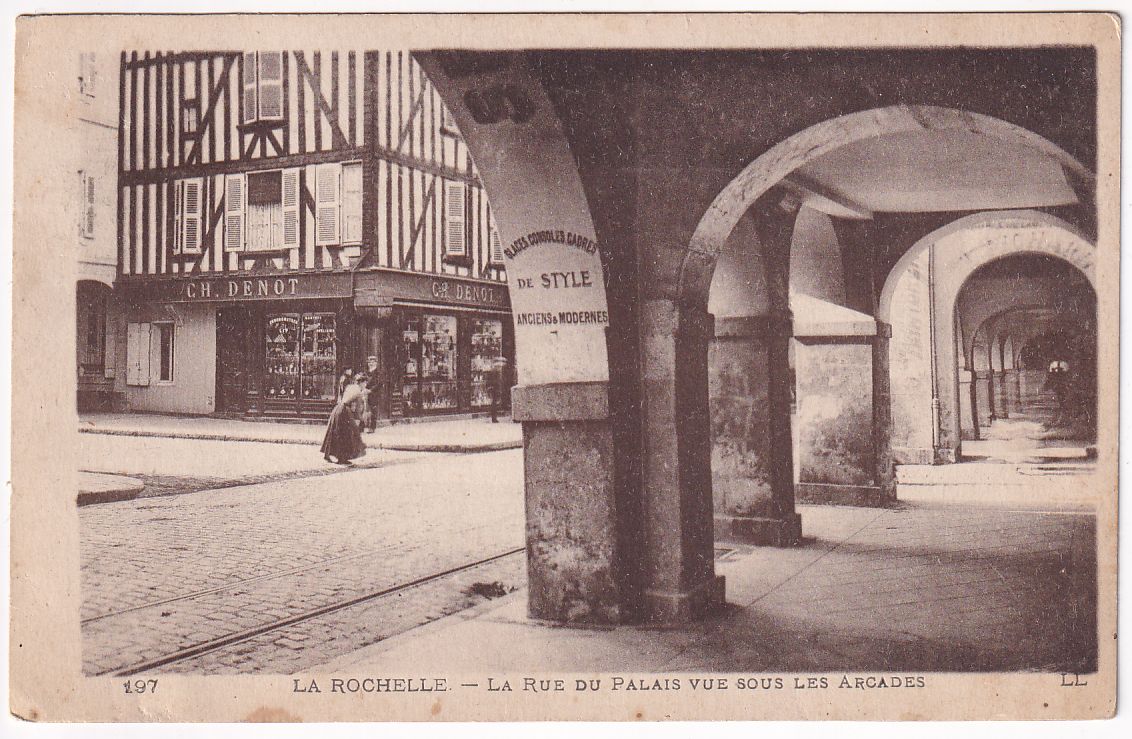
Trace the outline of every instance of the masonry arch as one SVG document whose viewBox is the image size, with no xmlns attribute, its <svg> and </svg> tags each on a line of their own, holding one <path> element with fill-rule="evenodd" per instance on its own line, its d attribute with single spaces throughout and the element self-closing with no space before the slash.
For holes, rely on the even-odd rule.
<svg viewBox="0 0 1132 739">
<path fill-rule="evenodd" d="M 887 276 L 878 305 L 878 320 L 891 326 L 889 362 L 903 371 L 891 375 L 892 451 L 897 462 L 927 463 L 956 461 L 961 450 L 961 368 L 970 371 L 969 349 L 976 329 L 994 308 L 984 306 L 982 318 L 967 321 L 968 329 L 964 337 L 963 322 L 956 312 L 961 290 L 976 271 L 1000 259 L 1028 255 L 1055 259 L 1074 268 L 1095 292 L 1096 245 L 1078 229 L 1056 217 L 1036 210 L 978 213 L 957 220 L 922 237 L 897 262 Z"/>
<path fill-rule="evenodd" d="M 692 236 L 680 283 L 682 296 L 694 301 L 702 299 L 711 282 L 710 273 L 714 267 L 714 261 L 702 265 L 708 272 L 706 281 L 696 265 L 700 256 L 718 256 L 735 226 L 760 198 L 804 165 L 848 145 L 884 136 L 930 132 L 958 132 L 1031 149 L 1056 162 L 1081 181 L 1091 186 L 1095 178 L 1087 168 L 1058 146 L 1029 130 L 987 115 L 930 105 L 896 105 L 848 114 L 813 125 L 779 143 L 747 165 L 714 199 Z M 788 189 L 803 192 L 794 207 L 806 201 L 837 209 L 837 214 L 853 216 L 854 208 L 831 199 L 828 194 L 807 190 L 805 184 L 794 181 Z"/>
<path fill-rule="evenodd" d="M 869 219 L 876 210 L 920 211 L 916 199 L 932 188 L 909 194 L 887 189 L 878 207 L 863 207 L 814 182 L 812 168 L 832 161 L 842 177 L 863 146 L 875 160 L 885 155 L 876 142 L 900 139 L 902 151 L 919 157 L 921 138 L 936 140 L 934 165 L 947 148 L 1009 151 L 1052 176 L 1038 198 L 1023 198 L 1026 207 L 1077 203 L 1073 183 L 1089 174 L 1057 147 L 1023 129 L 983 115 L 932 106 L 902 105 L 836 116 L 860 103 L 821 105 L 771 121 L 757 117 L 776 101 L 762 99 L 767 90 L 750 88 L 749 104 L 724 125 L 716 112 L 735 102 L 735 87 L 690 84 L 720 106 L 693 104 L 665 70 L 687 70 L 689 84 L 724 70 L 746 71 L 761 61 L 743 53 L 700 61 L 616 52 L 416 53 L 465 136 L 495 210 L 505 246 L 516 333 L 519 382 L 513 393 L 514 416 L 524 422 L 531 615 L 554 620 L 621 622 L 635 618 L 625 610 L 637 602 L 645 619 L 673 621 L 694 618 L 723 595 L 713 564 L 709 379 L 709 344 L 720 337 L 742 347 L 736 366 L 750 378 L 763 378 L 767 422 L 741 423 L 752 467 L 765 473 L 767 494 L 743 511 L 741 526 L 771 531 L 783 544 L 797 540 L 790 430 L 790 343 L 795 332 L 790 300 L 790 253 L 800 212 L 804 207 L 836 220 Z M 871 281 L 854 274 L 841 297 L 831 283 L 820 300 L 864 315 L 852 339 L 870 350 L 867 396 L 876 395 L 878 329 Z M 749 269 L 732 283 L 747 289 L 740 312 L 713 320 L 708 311 L 712 283 L 727 243 L 739 250 Z M 968 179 L 922 209 L 934 212 L 1019 207 L 1017 190 L 986 191 Z M 552 337 L 556 327 L 544 319 L 574 308 L 574 297 L 587 297 L 586 312 L 603 318 Z M 587 292 L 548 292 L 533 278 L 588 270 Z M 874 432 L 885 424 L 874 405 L 869 411 Z M 706 135 L 690 139 L 681 117 Z M 868 445 L 873 452 L 888 442 L 879 434 Z"/>
<path fill-rule="evenodd" d="M 529 612 L 533 617 L 576 622 L 617 622 L 623 620 L 630 582 L 616 551 L 617 514 L 608 392 L 610 375 L 606 339 L 609 317 L 601 250 L 578 170 L 560 122 L 541 82 L 520 51 L 483 55 L 440 52 L 413 53 L 446 104 L 469 149 L 487 193 L 502 241 L 515 330 L 517 385 L 512 392 L 513 418 L 524 423 L 524 458 L 527 513 Z M 593 529 L 582 534 L 576 528 L 582 519 Z"/>
</svg>

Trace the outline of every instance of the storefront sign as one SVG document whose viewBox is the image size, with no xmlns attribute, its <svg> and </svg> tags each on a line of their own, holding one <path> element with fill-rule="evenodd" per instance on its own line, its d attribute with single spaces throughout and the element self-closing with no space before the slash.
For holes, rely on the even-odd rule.
<svg viewBox="0 0 1132 739">
<path fill-rule="evenodd" d="M 505 291 L 505 287 L 501 285 L 495 286 L 480 285 L 455 282 L 444 279 L 433 279 L 431 283 L 431 293 L 434 298 L 442 302 L 450 301 L 496 307 L 503 306 L 503 295 Z"/>
<path fill-rule="evenodd" d="M 386 305 L 395 300 L 434 304 L 452 305 L 500 310 L 506 310 L 511 306 L 506 284 L 470 280 L 445 276 L 425 275 L 387 270 L 358 272 L 356 279 L 355 305 L 359 307 Z"/>
<path fill-rule="evenodd" d="M 594 238 L 574 229 L 534 229 L 513 240 L 505 248 L 517 344 L 517 361 L 526 382 L 531 384 L 570 380 L 604 379 L 604 353 L 605 331 L 610 321 L 605 292 L 599 246 Z"/>
<path fill-rule="evenodd" d="M 351 297 L 352 291 L 350 276 L 345 274 L 292 274 L 288 275 L 222 278 L 197 278 L 147 281 L 135 283 L 127 282 L 123 284 L 124 289 L 133 293 L 139 299 L 151 302 L 214 302 L 219 301 L 272 300 Z"/>
</svg>

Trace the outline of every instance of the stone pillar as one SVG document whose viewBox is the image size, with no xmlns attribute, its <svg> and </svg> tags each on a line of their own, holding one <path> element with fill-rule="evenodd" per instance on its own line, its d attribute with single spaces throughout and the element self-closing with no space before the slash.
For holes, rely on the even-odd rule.
<svg viewBox="0 0 1132 739">
<path fill-rule="evenodd" d="M 772 431 L 777 426 L 789 430 L 789 385 L 780 381 L 774 384 L 777 397 L 770 402 L 772 365 L 785 366 L 792 323 L 789 313 L 770 316 L 718 319 L 709 362 L 712 430 L 712 475 L 716 537 L 761 545 L 792 546 L 801 539 L 801 518 L 795 511 L 791 439 Z"/>
<path fill-rule="evenodd" d="M 680 305 L 664 298 L 643 301 L 640 312 L 641 364 L 642 527 L 641 570 L 643 574 L 642 615 L 645 621 L 672 623 L 692 620 L 723 604 L 724 580 L 714 574 L 714 543 L 712 527 L 711 466 L 707 381 L 707 352 L 713 329 L 712 317 L 704 310 Z"/>
<path fill-rule="evenodd" d="M 834 324 L 795 324 L 795 366 L 796 370 L 799 465 L 797 499 L 809 502 L 860 505 L 879 505 L 894 499 L 895 490 L 888 450 L 887 393 L 880 375 L 884 374 L 883 358 L 887 353 L 887 338 L 872 319 Z"/>
<path fill-rule="evenodd" d="M 977 380 L 976 373 L 967 369 L 959 369 L 957 382 L 960 418 L 959 428 L 964 431 L 962 435 L 963 440 L 973 439 L 977 440 L 980 436 L 977 421 Z"/>
<path fill-rule="evenodd" d="M 614 453 L 606 382 L 593 382 L 514 387 L 512 394 L 513 417 L 523 425 L 527 523 L 526 528 L 528 572 L 528 613 L 531 618 L 578 623 L 615 624 L 624 621 L 623 604 L 617 577 L 616 492 L 614 480 Z"/>
<path fill-rule="evenodd" d="M 740 415 L 716 419 L 720 431 L 713 446 L 713 460 L 720 463 L 712 472 L 723 491 L 715 501 L 716 529 L 721 537 L 732 537 L 759 544 L 790 546 L 800 541 L 801 521 L 795 510 L 791 424 L 792 382 L 789 359 L 793 317 L 789 305 L 790 257 L 794 227 L 801 204 L 795 197 L 772 190 L 757 201 L 750 210 L 765 276 L 767 318 L 740 318 L 721 321 L 714 350 L 732 378 L 725 381 L 732 388 L 726 391 L 724 373 L 715 378 L 719 401 L 729 404 Z M 749 399 L 745 406 L 739 395 L 746 391 Z M 744 407 L 751 410 L 751 417 L 742 412 Z"/>
</svg>

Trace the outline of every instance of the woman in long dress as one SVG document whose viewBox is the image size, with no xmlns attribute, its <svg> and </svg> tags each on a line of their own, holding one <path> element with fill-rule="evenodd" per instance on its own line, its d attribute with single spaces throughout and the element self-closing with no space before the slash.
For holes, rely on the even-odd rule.
<svg viewBox="0 0 1132 739">
<path fill-rule="evenodd" d="M 347 384 L 330 416 L 321 449 L 326 461 L 346 465 L 350 465 L 352 460 L 365 455 L 365 445 L 361 437 L 360 424 L 365 405 L 366 379 L 363 373 L 355 376 L 355 382 Z"/>
</svg>

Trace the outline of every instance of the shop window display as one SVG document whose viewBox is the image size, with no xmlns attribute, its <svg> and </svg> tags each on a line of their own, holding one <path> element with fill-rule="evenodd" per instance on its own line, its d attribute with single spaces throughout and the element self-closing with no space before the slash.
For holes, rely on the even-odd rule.
<svg viewBox="0 0 1132 739">
<path fill-rule="evenodd" d="M 285 399 L 297 397 L 299 371 L 298 342 L 300 318 L 297 314 L 269 316 L 266 326 L 265 396 L 272 399 Z"/>
<path fill-rule="evenodd" d="M 403 359 L 402 386 L 402 395 L 407 406 L 415 411 L 425 412 L 459 408 L 457 373 L 457 318 L 453 316 L 423 314 L 407 316 L 402 329 L 402 355 Z"/>
<path fill-rule="evenodd" d="M 414 316 L 406 319 L 402 333 L 402 350 L 404 359 L 402 397 L 409 408 L 420 409 L 418 361 L 419 355 L 419 318 Z"/>
<path fill-rule="evenodd" d="M 423 315 L 423 330 L 420 343 L 421 349 L 420 367 L 421 385 L 421 409 L 425 411 L 432 410 L 458 408 L 458 398 L 456 377 L 457 343 L 457 320 L 455 316 Z"/>
<path fill-rule="evenodd" d="M 337 371 L 335 314 L 307 313 L 269 316 L 266 325 L 265 394 L 268 399 L 289 400 L 334 400 L 335 386 Z"/>
<path fill-rule="evenodd" d="M 302 332 L 302 363 L 301 370 L 303 399 L 322 400 L 334 400 L 336 396 L 337 363 L 336 356 L 336 326 L 334 314 L 304 314 Z"/>
<path fill-rule="evenodd" d="M 471 406 L 476 407 L 486 407 L 491 406 L 497 383 L 496 374 L 502 370 L 504 362 L 503 353 L 502 322 L 498 320 L 475 319 L 472 323 L 472 333 L 470 341 L 472 382 L 471 386 Z"/>
</svg>

